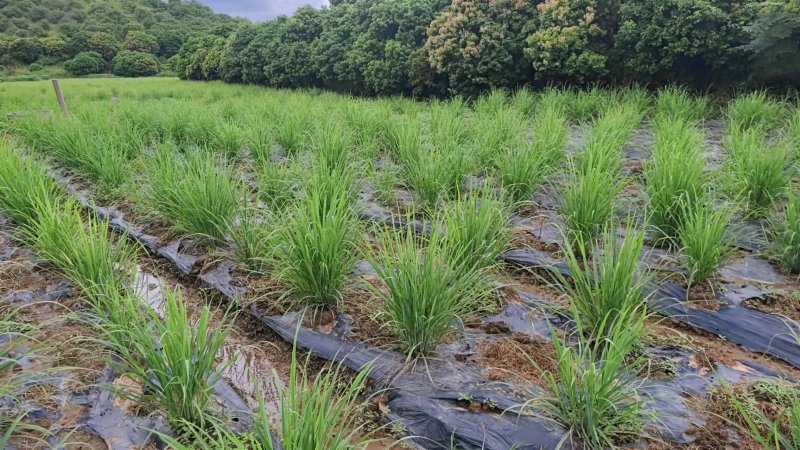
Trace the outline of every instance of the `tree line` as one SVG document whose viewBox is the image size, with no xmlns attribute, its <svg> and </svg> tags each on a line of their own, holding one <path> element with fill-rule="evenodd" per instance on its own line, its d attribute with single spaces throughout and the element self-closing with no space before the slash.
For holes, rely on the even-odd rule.
<svg viewBox="0 0 800 450">
<path fill-rule="evenodd" d="M 259 24 L 245 23 L 228 36 L 201 34 L 188 38 L 172 61 L 172 68 L 181 78 L 255 84 L 285 88 L 320 87 L 362 95 L 455 95 L 472 96 L 492 88 L 512 89 L 522 85 L 617 83 L 663 84 L 676 82 L 700 88 L 752 85 L 800 85 L 800 0 L 757 1 L 746 0 L 333 0 L 327 9 L 301 8 L 294 15 Z"/>
</svg>

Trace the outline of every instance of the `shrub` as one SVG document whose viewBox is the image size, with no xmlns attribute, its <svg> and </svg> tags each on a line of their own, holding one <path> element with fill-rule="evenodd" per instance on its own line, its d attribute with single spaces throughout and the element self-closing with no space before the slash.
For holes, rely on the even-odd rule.
<svg viewBox="0 0 800 450">
<path fill-rule="evenodd" d="M 738 3 L 721 0 L 667 0 L 663 1 L 632 1 L 622 2 L 619 11 L 620 28 L 616 36 L 615 49 L 622 65 L 627 72 L 644 81 L 678 81 L 703 85 L 719 79 L 732 80 L 739 79 L 746 68 L 745 64 L 736 64 L 746 58 L 741 46 L 746 42 L 747 34 L 744 27 L 749 20 L 749 8 Z"/>
<path fill-rule="evenodd" d="M 43 70 L 44 67 L 39 63 L 32 63 L 34 64 L 30 64 L 29 69 L 30 72 L 37 72 Z"/>
<path fill-rule="evenodd" d="M 768 84 L 793 83 L 796 87 L 800 82 L 800 4 L 795 0 L 784 0 L 780 1 L 759 3 L 757 16 L 749 28 L 750 41 L 745 48 L 751 54 L 752 68 L 751 78 L 758 83 Z"/>
<path fill-rule="evenodd" d="M 602 36 L 608 31 L 601 28 L 599 20 L 603 11 L 598 11 L 598 2 L 594 0 L 549 0 L 537 5 L 538 13 L 533 21 L 534 32 L 527 38 L 527 45 L 525 49 L 525 56 L 532 65 L 536 79 L 545 82 L 567 82 L 584 83 L 599 79 L 606 73 L 607 57 L 602 47 Z"/>
<path fill-rule="evenodd" d="M 114 60 L 114 67 L 113 71 L 114 75 L 126 77 L 134 77 L 151 76 L 157 74 L 159 69 L 158 60 L 154 55 L 147 53 L 123 51 Z"/>
<path fill-rule="evenodd" d="M 96 52 L 90 51 L 78 53 L 75 57 L 64 64 L 65 69 L 74 75 L 79 76 L 100 73 L 104 70 L 105 62 L 102 56 Z"/>
<path fill-rule="evenodd" d="M 32 38 L 19 38 L 11 42 L 8 52 L 11 58 L 16 61 L 23 64 L 31 64 L 38 60 L 44 53 L 44 47 L 38 39 Z"/>
<path fill-rule="evenodd" d="M 147 33 L 140 31 L 132 31 L 127 34 L 125 42 L 123 44 L 123 49 L 127 51 L 147 53 L 154 54 L 158 53 L 159 45 L 156 37 Z"/>
<path fill-rule="evenodd" d="M 89 37 L 88 42 L 89 50 L 101 54 L 106 61 L 112 61 L 119 51 L 119 47 L 117 42 L 113 35 L 103 32 L 95 32 Z"/>
</svg>

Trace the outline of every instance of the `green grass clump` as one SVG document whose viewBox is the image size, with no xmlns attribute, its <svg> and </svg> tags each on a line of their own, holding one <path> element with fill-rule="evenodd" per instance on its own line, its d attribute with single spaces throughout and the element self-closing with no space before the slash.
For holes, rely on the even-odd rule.
<svg viewBox="0 0 800 450">
<path fill-rule="evenodd" d="M 517 147 L 500 152 L 495 159 L 497 175 L 503 188 L 514 203 L 519 206 L 524 206 L 531 198 L 536 189 L 544 182 L 548 175 L 552 174 L 562 161 L 567 139 L 568 128 L 563 110 L 557 107 L 544 107 L 534 119 L 534 142 L 530 144 L 522 144 Z"/>
<path fill-rule="evenodd" d="M 644 162 L 643 170 L 645 182 L 645 191 L 649 204 L 650 222 L 658 234 L 670 243 L 677 238 L 679 230 L 685 219 L 682 215 L 701 199 L 707 196 L 708 189 L 705 171 L 706 160 L 702 150 L 702 135 L 691 123 L 680 119 L 661 119 L 656 125 L 652 159 Z"/>
<path fill-rule="evenodd" d="M 370 260 L 385 288 L 372 285 L 375 294 L 385 300 L 392 325 L 398 335 L 400 347 L 411 357 L 426 356 L 448 335 L 456 329 L 459 320 L 475 311 L 475 299 L 486 298 L 488 293 L 479 291 L 488 287 L 483 282 L 484 272 L 460 267 L 449 267 L 446 242 L 441 227 L 434 227 L 424 243 L 418 243 L 418 237 L 411 226 L 401 230 L 394 229 L 382 231 L 379 236 L 381 251 L 370 256 Z"/>
<path fill-rule="evenodd" d="M 567 173 L 565 184 L 558 203 L 558 211 L 563 217 L 567 239 L 575 247 L 579 241 L 589 246 L 607 225 L 615 218 L 616 206 L 616 198 L 622 189 L 623 183 L 621 176 L 600 170 L 582 172 L 573 166 Z"/>
<path fill-rule="evenodd" d="M 36 205 L 37 221 L 23 228 L 24 239 L 44 258 L 55 266 L 88 295 L 95 306 L 104 307 L 110 298 L 116 298 L 125 288 L 135 263 L 135 247 L 123 238 L 116 245 L 111 243 L 111 232 L 106 223 L 91 218 L 84 223 L 81 206 L 72 200 L 46 199 Z"/>
<path fill-rule="evenodd" d="M 562 441 L 570 441 L 576 437 L 589 449 L 616 448 L 621 440 L 641 437 L 647 419 L 654 414 L 645 410 L 644 394 L 640 388 L 640 381 L 628 371 L 642 364 L 642 361 L 631 361 L 630 354 L 644 330 L 645 316 L 641 311 L 631 312 L 632 320 L 616 322 L 610 319 L 602 323 L 604 338 L 599 342 L 590 340 L 582 331 L 582 323 L 577 319 L 578 339 L 577 348 L 570 347 L 560 342 L 554 330 L 552 339 L 555 346 L 557 373 L 546 373 L 551 396 L 528 402 L 543 409 L 545 413 L 568 430 Z"/>
<path fill-rule="evenodd" d="M 590 122 L 599 117 L 605 108 L 617 99 L 612 93 L 596 87 L 586 90 L 561 91 L 561 94 L 570 118 L 576 123 L 581 124 Z"/>
<path fill-rule="evenodd" d="M 0 208 L 6 214 L 23 226 L 32 226 L 38 220 L 37 206 L 47 199 L 52 199 L 64 195 L 52 179 L 46 174 L 42 165 L 28 157 L 23 157 L 17 154 L 4 143 L 0 142 Z"/>
<path fill-rule="evenodd" d="M 282 270 L 279 277 L 288 287 L 288 293 L 317 306 L 331 306 L 339 300 L 348 274 L 352 269 L 360 239 L 358 216 L 353 203 L 353 192 L 354 178 L 349 169 L 344 168 L 329 172 L 325 167 L 318 167 L 309 182 L 305 197 L 294 210 L 288 212 L 280 235 L 283 242 L 279 255 Z"/>
<path fill-rule="evenodd" d="M 770 235 L 774 253 L 785 268 L 791 272 L 796 274 L 800 274 L 800 193 L 795 192 L 790 194 L 785 205 L 782 216 L 774 215 L 771 221 L 771 226 Z"/>
<path fill-rule="evenodd" d="M 478 130 L 475 145 L 475 156 L 480 164 L 487 164 L 497 155 L 510 151 L 514 151 L 525 144 L 524 135 L 526 122 L 522 115 L 513 109 L 505 108 L 489 113 L 485 117 L 479 116 L 477 124 Z"/>
<path fill-rule="evenodd" d="M 610 173 L 618 173 L 623 166 L 622 155 L 623 148 L 628 141 L 634 129 L 642 119 L 642 112 L 635 105 L 623 103 L 609 108 L 595 122 L 594 126 L 586 140 L 584 150 L 576 157 L 579 168 L 584 174 L 593 171 L 604 171 Z"/>
<path fill-rule="evenodd" d="M 738 96 L 729 103 L 726 115 L 729 129 L 736 130 L 744 130 L 755 129 L 770 130 L 783 120 L 784 114 L 784 105 L 780 102 L 771 99 L 766 92 L 760 91 Z"/>
<path fill-rule="evenodd" d="M 795 450 L 800 448 L 800 395 L 792 385 L 784 385 L 780 390 L 782 399 L 770 398 L 773 402 L 777 404 L 774 412 L 765 413 L 757 404 L 752 394 L 741 397 L 734 392 L 730 387 L 723 388 L 731 403 L 740 416 L 739 420 L 734 423 L 737 427 L 758 443 L 763 449 L 780 449 Z M 763 397 L 764 392 L 759 392 L 758 384 L 753 386 L 754 394 Z"/>
<path fill-rule="evenodd" d="M 689 284 L 706 282 L 720 268 L 731 254 L 732 250 L 732 236 L 729 229 L 729 224 L 733 218 L 734 210 L 726 205 L 715 205 L 711 200 L 691 206 L 687 206 L 687 210 L 684 214 L 684 221 L 679 231 L 679 238 L 684 268 L 688 271 Z"/>
<path fill-rule="evenodd" d="M 454 203 L 444 210 L 440 221 L 445 229 L 444 244 L 447 255 L 446 260 L 451 267 L 463 267 L 467 270 L 483 270 L 496 264 L 500 255 L 508 246 L 510 239 L 510 232 L 508 226 L 508 213 L 504 200 L 493 195 L 486 185 L 482 190 L 473 190 L 468 195 L 459 197 Z"/>
<path fill-rule="evenodd" d="M 298 154 L 305 149 L 307 130 L 309 125 L 305 115 L 299 112 L 292 112 L 286 114 L 277 128 L 276 139 L 277 143 L 282 146 L 288 156 L 293 156 Z"/>
<path fill-rule="evenodd" d="M 664 120 L 678 120 L 692 124 L 697 124 L 702 122 L 707 116 L 709 112 L 709 103 L 707 97 L 696 96 L 688 92 L 685 88 L 676 86 L 672 86 L 659 90 L 656 102 L 656 113 L 657 121 Z"/>
<path fill-rule="evenodd" d="M 129 156 L 126 148 L 117 142 L 112 130 L 104 130 L 103 124 L 98 127 L 100 131 L 90 131 L 76 118 L 65 119 L 61 118 L 37 119 L 24 122 L 21 127 L 20 133 L 26 143 L 36 150 L 52 158 L 98 185 L 100 192 L 118 189 L 129 176 Z"/>
<path fill-rule="evenodd" d="M 267 217 L 259 217 L 259 212 L 255 205 L 247 204 L 241 208 L 238 222 L 230 227 L 230 235 L 233 242 L 234 254 L 236 258 L 246 269 L 257 272 L 261 272 L 272 265 L 275 256 L 273 252 L 277 245 L 275 241 L 277 235 L 271 226 L 274 221 L 269 213 L 265 213 Z"/>
<path fill-rule="evenodd" d="M 254 416 L 254 425 L 252 431 L 243 435 L 238 435 L 218 425 L 209 431 L 192 424 L 185 424 L 192 446 L 187 445 L 170 436 L 161 436 L 175 450 L 219 450 L 224 449 L 247 450 L 272 450 L 279 448 L 286 450 L 349 450 L 364 447 L 368 442 L 362 425 L 358 424 L 361 404 L 358 396 L 363 391 L 371 365 L 364 367 L 347 386 L 342 387 L 340 366 L 320 372 L 312 379 L 307 376 L 310 368 L 299 366 L 295 349 L 292 354 L 288 386 L 279 380 L 275 384 L 279 397 L 281 414 L 277 434 L 271 430 L 271 418 L 268 414 L 264 397 L 259 395 L 259 406 Z M 275 444 L 280 435 L 280 447 Z"/>
<path fill-rule="evenodd" d="M 215 359 L 233 325 L 233 318 L 226 313 L 212 324 L 210 309 L 206 306 L 202 308 L 196 320 L 192 321 L 186 304 L 180 292 L 165 291 L 164 320 L 151 308 L 127 325 L 128 342 L 114 348 L 124 361 L 128 376 L 144 387 L 141 401 L 149 402 L 165 410 L 167 421 L 180 433 L 182 424 L 187 423 L 202 427 L 208 423 L 210 402 L 214 384 L 222 377 Z"/>
<path fill-rule="evenodd" d="M 472 167 L 467 155 L 459 150 L 449 151 L 442 149 L 428 149 L 419 153 L 416 159 L 403 160 L 405 178 L 408 185 L 412 188 L 417 205 L 426 213 L 432 214 L 439 205 L 440 201 L 455 197 L 462 188 Z"/>
<path fill-rule="evenodd" d="M 239 189 L 233 179 L 231 168 L 224 163 L 216 165 L 214 155 L 196 151 L 187 151 L 184 158 L 169 145 L 162 145 L 146 163 L 146 174 L 148 183 L 145 189 L 145 203 L 143 207 L 150 208 L 163 219 L 167 220 L 176 232 L 193 235 L 214 243 L 223 242 L 231 224 L 238 214 Z"/>
<path fill-rule="evenodd" d="M 790 183 L 789 166 L 791 159 L 791 152 L 786 142 L 780 142 L 773 145 L 767 145 L 765 133 L 760 129 L 754 127 L 744 129 L 733 129 L 725 137 L 725 147 L 727 159 L 724 165 L 725 174 L 728 184 L 727 188 L 731 193 L 744 199 L 747 209 L 753 214 L 762 215 L 786 189 Z"/>
<path fill-rule="evenodd" d="M 571 272 L 571 278 L 567 278 L 559 272 L 555 272 L 559 289 L 569 298 L 572 308 L 579 317 L 584 329 L 595 339 L 606 338 L 602 333 L 612 329 L 605 326 L 610 322 L 615 323 L 638 318 L 636 312 L 643 309 L 646 297 L 645 289 L 650 277 L 640 262 L 645 232 L 628 227 L 624 238 L 620 243 L 614 227 L 605 227 L 602 234 L 602 243 L 593 243 L 587 244 L 582 241 L 572 244 L 568 238 L 564 247 L 565 260 Z"/>
<path fill-rule="evenodd" d="M 219 150 L 227 159 L 232 160 L 237 158 L 245 144 L 241 129 L 237 125 L 228 122 L 224 122 L 217 127 L 217 133 L 214 142 L 214 148 Z"/>
<path fill-rule="evenodd" d="M 259 159 L 255 168 L 257 180 L 259 197 L 268 207 L 276 209 L 282 209 L 291 204 L 298 197 L 298 179 L 299 175 L 298 166 L 291 160 L 276 161 Z"/>
</svg>

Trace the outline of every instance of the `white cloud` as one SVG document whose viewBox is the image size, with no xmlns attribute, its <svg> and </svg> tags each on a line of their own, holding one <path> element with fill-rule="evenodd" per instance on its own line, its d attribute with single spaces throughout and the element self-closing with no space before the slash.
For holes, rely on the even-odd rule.
<svg viewBox="0 0 800 450">
<path fill-rule="evenodd" d="M 212 8 L 214 11 L 231 15 L 245 17 L 258 22 L 271 20 L 281 15 L 290 15 L 299 8 L 307 4 L 317 8 L 328 5 L 328 0 L 198 0 L 202 3 Z"/>
</svg>

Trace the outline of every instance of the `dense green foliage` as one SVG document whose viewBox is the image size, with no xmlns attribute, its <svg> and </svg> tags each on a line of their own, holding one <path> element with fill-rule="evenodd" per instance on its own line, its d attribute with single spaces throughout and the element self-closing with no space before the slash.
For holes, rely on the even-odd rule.
<svg viewBox="0 0 800 450">
<path fill-rule="evenodd" d="M 304 6 L 291 16 L 265 23 L 244 25 L 225 40 L 211 34 L 188 40 L 176 61 L 175 72 L 182 78 L 251 83 L 285 88 L 322 87 L 362 95 L 459 95 L 471 97 L 495 88 L 510 89 L 525 85 L 647 82 L 658 84 L 680 82 L 698 88 L 738 85 L 747 82 L 781 84 L 797 82 L 795 64 L 800 58 L 797 35 L 800 30 L 800 8 L 795 0 L 773 2 L 716 0 L 651 2 L 639 0 L 550 0 L 529 2 L 513 0 L 482 1 L 472 0 L 347 0 L 319 10 Z"/>
<path fill-rule="evenodd" d="M 91 51 L 78 53 L 73 59 L 65 62 L 65 69 L 74 75 L 83 75 L 94 74 L 102 72 L 105 65 L 104 58 L 99 53 Z"/>
<path fill-rule="evenodd" d="M 191 36 L 198 33 L 211 33 L 226 37 L 246 21 L 214 13 L 211 9 L 194 0 L 107 0 L 100 2 L 85 0 L 0 0 L 0 64 L 10 66 L 17 64 L 27 65 L 36 62 L 45 67 L 73 59 L 82 52 L 93 51 L 99 53 L 107 62 L 111 62 L 120 51 L 148 53 L 164 59 L 177 54 L 184 42 Z M 66 69 L 76 75 L 98 72 L 89 70 L 85 54 L 73 67 L 80 65 L 83 70 Z"/>
<path fill-rule="evenodd" d="M 95 3 L 86 0 L 0 1 L 0 65 L 51 65 L 68 60 L 84 51 L 96 51 L 110 63 L 121 51 L 152 54 L 161 59 L 162 67 L 186 79 L 221 80 L 286 88 L 321 87 L 362 95 L 475 95 L 494 88 L 513 89 L 522 85 L 585 84 L 597 82 L 683 83 L 698 88 L 754 83 L 764 85 L 796 85 L 800 80 L 800 5 L 797 0 L 699 0 L 668 0 L 660 2 L 637 0 L 492 0 L 352 0 L 332 2 L 330 7 L 319 9 L 306 6 L 269 22 L 255 24 L 215 13 L 195 0 L 113 0 Z"/>
<path fill-rule="evenodd" d="M 114 68 L 113 73 L 118 76 L 132 77 L 149 76 L 154 75 L 158 72 L 159 66 L 157 58 L 153 55 L 148 53 L 129 51 L 125 51 L 118 54 L 114 61 Z"/>
</svg>

